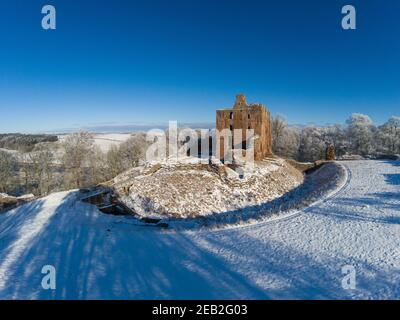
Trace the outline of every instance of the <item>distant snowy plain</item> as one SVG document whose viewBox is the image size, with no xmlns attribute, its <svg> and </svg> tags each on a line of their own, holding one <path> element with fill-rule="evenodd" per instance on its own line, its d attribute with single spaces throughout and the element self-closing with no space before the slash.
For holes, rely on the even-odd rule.
<svg viewBox="0 0 400 320">
<path fill-rule="evenodd" d="M 349 171 L 347 184 L 335 195 L 291 217 L 239 227 L 216 230 L 178 231 L 135 226 L 124 218 L 102 214 L 95 207 L 76 201 L 76 194 L 72 192 L 58 193 L 31 203 L 0 216 L 0 299 L 400 299 L 400 161 L 349 161 L 343 163 Z M 41 286 L 43 265 L 53 265 L 56 269 L 56 290 L 43 290 Z M 346 265 L 354 266 L 356 273 L 356 289 L 343 289 L 342 267 Z"/>
<path fill-rule="evenodd" d="M 108 152 L 111 148 L 113 145 L 118 146 L 132 137 L 132 134 L 128 133 L 123 133 L 119 134 L 115 133 L 107 133 L 103 134 L 97 133 L 93 133 L 93 138 L 95 146 L 96 144 L 100 149 L 100 150 L 104 152 Z M 60 142 L 62 142 L 69 136 L 67 135 L 62 135 L 58 136 Z"/>
</svg>

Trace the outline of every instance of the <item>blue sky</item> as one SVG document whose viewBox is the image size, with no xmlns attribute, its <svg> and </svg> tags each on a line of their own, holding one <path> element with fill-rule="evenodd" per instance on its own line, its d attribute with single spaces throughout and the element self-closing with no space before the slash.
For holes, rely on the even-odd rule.
<svg viewBox="0 0 400 320">
<path fill-rule="evenodd" d="M 244 92 L 250 102 L 262 102 L 275 114 L 284 115 L 290 123 L 343 123 L 352 112 L 368 113 L 378 124 L 400 111 L 400 0 L 329 1 L 305 0 L 244 1 L 232 0 L 142 0 L 74 0 L 2 0 L 0 4 L 0 132 L 26 132 L 55 130 L 64 128 L 135 123 L 160 123 L 172 120 L 183 122 L 214 122 L 215 109 L 232 106 L 235 93 Z M 57 31 L 46 31 L 41 28 L 41 7 L 46 4 L 53 4 L 57 10 Z M 341 28 L 341 7 L 346 4 L 353 4 L 357 10 L 357 30 L 345 31 Z"/>
</svg>

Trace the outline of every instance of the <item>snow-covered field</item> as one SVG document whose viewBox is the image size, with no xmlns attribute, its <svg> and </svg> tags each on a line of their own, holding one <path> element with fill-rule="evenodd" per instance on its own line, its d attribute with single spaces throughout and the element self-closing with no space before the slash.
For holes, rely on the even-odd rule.
<svg viewBox="0 0 400 320">
<path fill-rule="evenodd" d="M 101 214 L 95 207 L 75 201 L 75 193 L 58 193 L 26 205 L 4 215 L 0 215 L 0 299 L 50 299 L 54 298 L 67 299 L 190 299 L 194 298 L 243 299 L 249 298 L 272 299 L 335 299 L 400 298 L 400 161 L 350 161 L 344 163 L 349 172 L 347 184 L 334 196 L 289 218 L 244 226 L 217 230 L 177 231 L 135 226 L 124 218 Z M 53 265 L 57 272 L 57 289 L 48 291 L 41 289 L 41 270 L 44 265 Z M 346 265 L 354 266 L 356 273 L 356 289 L 342 289 L 342 268 Z"/>
<path fill-rule="evenodd" d="M 117 146 L 129 139 L 133 135 L 129 133 L 120 133 L 122 134 L 114 133 L 106 133 L 104 134 L 94 133 L 93 136 L 94 143 L 104 152 L 106 152 L 110 149 L 112 145 L 116 145 Z M 60 142 L 62 142 L 69 135 L 61 135 L 58 137 Z"/>
</svg>

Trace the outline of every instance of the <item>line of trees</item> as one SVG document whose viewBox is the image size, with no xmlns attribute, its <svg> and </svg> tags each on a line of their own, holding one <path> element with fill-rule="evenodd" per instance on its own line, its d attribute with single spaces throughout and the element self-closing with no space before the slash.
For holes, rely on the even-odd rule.
<svg viewBox="0 0 400 320">
<path fill-rule="evenodd" d="M 16 133 L 14 134 L 0 134 L 0 148 L 10 149 L 25 152 L 29 152 L 33 150 L 36 144 L 48 142 L 56 142 L 58 139 L 58 137 L 54 135 L 38 134 L 24 134 Z"/>
<path fill-rule="evenodd" d="M 48 143 L 38 143 L 30 153 L 18 154 L 0 150 L 0 192 L 16 195 L 27 193 L 32 193 L 37 196 L 43 196 L 52 192 L 93 186 L 110 179 L 130 168 L 139 165 L 140 160 L 144 160 L 146 147 L 145 134 L 137 134 L 119 145 L 113 145 L 108 152 L 102 152 L 94 142 L 93 135 L 85 130 L 67 136 L 60 144 Z"/>
<path fill-rule="evenodd" d="M 338 157 L 347 154 L 360 155 L 362 156 L 380 154 L 400 154 L 400 117 L 394 116 L 390 117 L 387 122 L 380 126 L 375 126 L 373 122 L 369 116 L 362 114 L 354 113 L 346 122 L 345 126 L 336 124 L 323 127 L 313 126 L 309 126 L 302 128 L 289 126 L 283 118 L 279 116 L 272 119 L 273 146 L 274 153 L 281 156 L 295 159 L 299 161 L 315 161 L 320 159 L 324 159 L 327 146 L 333 146 Z"/>
<path fill-rule="evenodd" d="M 119 145 L 113 145 L 108 152 L 102 152 L 94 142 L 93 134 L 82 131 L 68 136 L 60 143 L 44 142 L 36 144 L 31 152 L 17 153 L 0 150 L 0 192 L 18 195 L 25 193 L 32 193 L 38 196 L 43 196 L 55 191 L 89 187 L 108 180 L 130 168 L 138 166 L 145 157 L 146 150 L 149 145 L 144 134 L 136 134 Z M 323 127 L 314 126 L 300 127 L 289 126 L 283 118 L 278 116 L 272 119 L 273 147 L 274 153 L 280 156 L 304 162 L 320 160 L 325 158 L 325 154 L 327 146 L 333 146 L 338 157 L 347 154 L 361 155 L 386 154 L 400 154 L 400 117 L 391 117 L 387 122 L 380 126 L 375 126 L 372 121 L 367 115 L 359 114 L 353 114 L 346 122 L 345 127 L 337 124 Z"/>
<path fill-rule="evenodd" d="M 16 180 L 15 175 L 18 166 L 16 161 L 13 155 L 9 153 L 4 151 L 0 151 L 0 193 L 7 193 L 8 190 L 14 186 Z"/>
</svg>

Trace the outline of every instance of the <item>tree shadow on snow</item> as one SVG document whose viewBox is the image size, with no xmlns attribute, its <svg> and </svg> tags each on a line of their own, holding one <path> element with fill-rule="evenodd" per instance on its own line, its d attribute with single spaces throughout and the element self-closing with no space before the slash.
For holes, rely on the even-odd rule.
<svg viewBox="0 0 400 320">
<path fill-rule="evenodd" d="M 347 220 L 359 221 L 376 223 L 381 224 L 400 224 L 400 216 L 387 215 L 383 215 L 379 212 L 377 212 L 373 215 L 369 214 L 369 215 L 365 214 L 362 210 L 348 210 L 342 207 L 339 212 L 335 207 L 330 208 L 326 207 L 323 211 L 319 209 L 315 210 L 311 209 L 310 212 L 317 215 L 321 215 L 335 218 L 346 221 Z M 358 202 L 363 203 L 363 199 L 354 199 L 353 204 Z M 395 207 L 398 208 L 398 205 Z"/>
<path fill-rule="evenodd" d="M 375 275 L 372 279 L 361 275 L 357 279 L 362 285 L 360 291 L 348 292 L 341 287 L 341 266 L 351 263 L 360 266 L 361 262 L 340 257 L 314 256 L 298 248 L 294 243 L 272 240 L 267 237 L 256 237 L 241 230 L 232 229 L 221 232 L 168 232 L 135 227 L 131 225 L 124 228 L 120 224 L 116 228 L 117 218 L 101 214 L 94 206 L 80 204 L 76 206 L 66 199 L 20 254 L 10 270 L 10 280 L 0 294 L 0 298 L 57 299 L 322 299 L 351 298 L 355 295 L 367 296 L 373 292 L 377 284 L 393 289 L 393 278 L 384 272 L 363 266 Z M 46 291 L 41 288 L 41 268 L 45 265 L 53 265 L 57 272 L 57 290 Z"/>
<path fill-rule="evenodd" d="M 380 298 L 379 294 L 387 294 L 393 298 L 400 298 L 400 275 L 392 270 L 380 270 L 375 266 L 348 256 L 322 253 L 316 255 L 317 250 L 306 250 L 309 239 L 300 238 L 296 243 L 289 240 L 275 240 L 264 232 L 279 233 L 282 225 L 278 223 L 250 232 L 245 229 L 233 229 L 214 232 L 183 232 L 154 230 L 119 223 L 120 218 L 102 214 L 93 206 L 73 201 L 68 196 L 30 238 L 26 240 L 25 247 L 14 254 L 12 263 L 7 263 L 8 280 L 0 293 L 0 299 L 164 299 L 321 299 Z M 37 201 L 9 216 L 0 218 L 0 269 L 13 249 L 12 245 L 19 241 L 28 227 L 43 211 L 43 202 Z M 345 221 L 358 220 L 369 222 L 399 224 L 397 217 L 363 215 L 352 210 L 342 209 L 339 215 L 335 206 L 327 206 L 324 212 L 311 207 L 310 213 L 331 216 Z M 341 267 L 348 264 L 354 265 L 357 269 L 357 290 L 344 290 L 341 285 L 342 276 Z M 57 289 L 48 291 L 41 288 L 42 270 L 43 265 L 54 265 L 57 273 Z M 395 211 L 399 207 L 391 202 L 391 195 L 385 192 L 376 195 L 378 208 Z M 304 186 L 268 204 L 270 208 L 280 207 L 291 197 L 296 197 L 304 191 Z M 355 206 L 364 206 L 367 199 L 352 199 L 336 198 L 329 201 Z M 263 205 L 257 209 L 266 209 Z M 258 237 L 253 232 L 260 232 Z"/>
<path fill-rule="evenodd" d="M 386 160 L 382 162 L 398 167 L 400 167 L 400 160 Z"/>
<path fill-rule="evenodd" d="M 30 241 L 9 269 L 10 278 L 5 287 L 0 292 L 0 298 L 71 299 L 130 299 L 134 298 L 149 299 L 167 299 L 172 297 L 191 298 L 217 298 L 222 295 L 237 297 L 267 297 L 264 292 L 253 283 L 241 275 L 233 271 L 218 257 L 197 246 L 190 238 L 178 233 L 164 233 L 154 230 L 134 227 L 119 232 L 114 223 L 117 218 L 110 216 L 105 216 L 92 206 L 86 204 L 84 211 L 72 207 L 68 200 L 59 206 L 46 224 Z M 57 289 L 48 291 L 41 288 L 42 275 L 41 270 L 44 265 L 53 265 L 57 270 Z M 10 239 L 10 243 L 14 242 L 19 239 Z M 42 209 L 37 207 L 38 213 Z M 78 215 L 85 215 L 84 219 Z"/>
<path fill-rule="evenodd" d="M 384 174 L 385 179 L 387 183 L 392 185 L 399 186 L 400 186 L 400 174 Z"/>
<path fill-rule="evenodd" d="M 248 270 L 254 269 L 251 278 L 265 283 L 265 291 L 270 299 L 328 299 L 379 298 L 378 291 L 389 291 L 392 298 L 400 296 L 399 272 L 395 276 L 395 272 L 379 269 L 363 261 L 350 257 L 334 254 L 327 256 L 321 254 L 315 255 L 311 250 L 301 250 L 301 239 L 298 243 L 287 241 L 272 241 L 267 238 L 249 236 L 247 241 L 251 250 L 245 251 L 239 250 L 235 237 L 243 238 L 242 232 L 235 230 L 234 234 L 218 239 L 211 235 L 206 238 L 219 250 L 228 250 L 228 256 L 234 256 L 241 267 L 246 266 Z M 357 276 L 357 288 L 353 290 L 347 290 L 342 287 L 343 274 L 342 267 L 346 265 L 351 265 L 356 268 Z M 330 231 L 328 226 L 326 232 Z"/>
<path fill-rule="evenodd" d="M 370 193 L 363 197 L 355 198 L 339 197 L 329 200 L 332 205 L 324 207 L 324 211 L 318 210 L 312 210 L 313 213 L 321 215 L 333 216 L 344 220 L 348 219 L 369 222 L 388 224 L 400 224 L 400 189 L 396 188 L 400 185 L 400 173 L 394 173 L 386 174 L 383 175 L 385 181 L 388 185 L 395 186 L 396 190 L 394 191 L 386 191 Z M 400 165 L 400 161 L 382 161 L 383 163 L 398 166 Z"/>
</svg>

